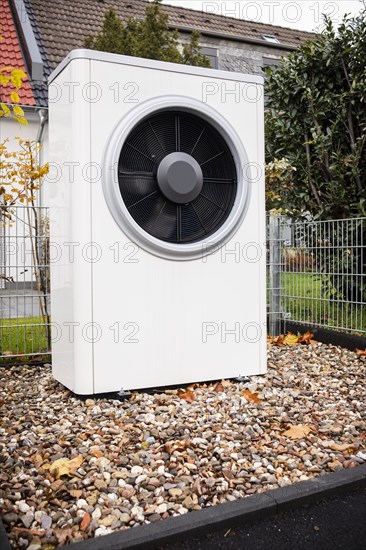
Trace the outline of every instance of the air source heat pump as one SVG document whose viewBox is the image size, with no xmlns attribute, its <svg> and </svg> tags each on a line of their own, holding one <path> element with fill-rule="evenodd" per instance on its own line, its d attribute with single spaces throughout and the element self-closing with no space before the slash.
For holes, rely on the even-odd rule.
<svg viewBox="0 0 366 550">
<path fill-rule="evenodd" d="M 264 373 L 266 369 L 265 286 L 265 233 L 263 155 L 263 83 L 261 77 L 224 72 L 76 49 L 63 61 L 50 77 L 50 175 L 52 291 L 53 355 L 52 360 L 54 377 L 77 394 L 88 394 L 181 384 Z"/>
</svg>

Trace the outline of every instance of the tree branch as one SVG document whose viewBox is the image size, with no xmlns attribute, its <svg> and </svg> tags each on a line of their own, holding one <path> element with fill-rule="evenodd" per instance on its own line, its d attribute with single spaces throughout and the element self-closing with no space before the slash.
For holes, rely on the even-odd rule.
<svg viewBox="0 0 366 550">
<path fill-rule="evenodd" d="M 319 207 L 322 208 L 322 203 L 317 190 L 313 181 L 311 173 L 311 156 L 310 152 L 309 141 L 307 133 L 305 133 L 305 144 L 306 150 L 307 164 L 308 180 L 314 197 Z"/>
</svg>

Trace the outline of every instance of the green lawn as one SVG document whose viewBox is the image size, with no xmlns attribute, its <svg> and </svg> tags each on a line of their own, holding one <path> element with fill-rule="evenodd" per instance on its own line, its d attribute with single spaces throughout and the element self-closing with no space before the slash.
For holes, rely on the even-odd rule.
<svg viewBox="0 0 366 550">
<path fill-rule="evenodd" d="M 18 355 L 24 355 L 26 359 L 39 354 L 47 353 L 47 346 L 46 331 L 41 317 L 28 317 L 30 318 L 8 319 L 0 319 L 0 362 L 16 360 L 11 356 Z"/>
<path fill-rule="evenodd" d="M 346 331 L 356 331 L 361 333 L 366 330 L 366 306 L 354 304 L 342 300 L 342 297 L 337 294 L 336 290 L 330 287 L 326 296 L 322 292 L 322 283 L 327 283 L 325 277 L 318 274 L 290 273 L 282 273 L 281 280 L 283 299 L 282 307 L 286 313 L 290 314 L 288 319 L 294 321 L 307 322 L 331 328 L 343 329 Z"/>
</svg>

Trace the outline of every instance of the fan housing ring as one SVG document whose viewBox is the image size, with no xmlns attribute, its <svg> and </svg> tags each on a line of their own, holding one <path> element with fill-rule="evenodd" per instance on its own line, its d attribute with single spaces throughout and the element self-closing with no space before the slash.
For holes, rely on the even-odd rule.
<svg viewBox="0 0 366 550">
<path fill-rule="evenodd" d="M 113 131 L 104 153 L 103 168 L 103 190 L 107 204 L 116 222 L 129 238 L 144 249 L 162 258 L 178 260 L 193 260 L 207 255 L 229 240 L 241 224 L 246 212 L 250 195 L 251 180 L 248 159 L 243 143 L 230 123 L 217 111 L 208 105 L 196 100 L 179 96 L 165 96 L 146 101 L 133 109 L 120 120 Z M 220 135 L 227 146 L 235 166 L 235 192 L 230 198 L 229 211 L 222 222 L 211 233 L 202 231 L 202 235 L 197 231 L 198 238 L 189 242 L 180 241 L 170 238 L 160 238 L 143 228 L 144 218 L 140 221 L 138 215 L 134 217 L 133 211 L 141 207 L 139 199 L 129 203 L 121 188 L 121 180 L 127 174 L 121 174 L 121 156 L 127 142 L 133 152 L 134 145 L 129 143 L 130 136 L 137 127 L 155 116 L 163 116 L 168 113 L 181 113 L 183 117 L 193 116 L 204 121 Z M 169 167 L 172 163 L 167 162 L 168 168 L 162 162 L 176 152 L 177 157 L 172 157 L 185 165 L 183 172 L 193 174 L 194 181 L 190 193 L 189 184 L 185 191 L 194 208 L 195 195 L 201 192 L 201 176 L 202 168 L 193 157 L 189 160 L 189 154 L 175 150 L 172 154 L 163 154 L 163 159 L 155 163 L 156 183 L 160 193 L 164 194 L 164 185 L 169 188 L 170 197 L 167 202 L 173 201 L 184 206 L 186 202 L 177 200 L 176 190 L 169 179 Z M 128 154 L 124 162 L 130 162 Z M 146 192 L 142 199 L 146 203 Z M 155 155 L 149 155 L 153 160 Z M 202 186 L 204 181 L 204 176 L 202 176 Z M 134 160 L 134 155 L 130 156 Z"/>
</svg>

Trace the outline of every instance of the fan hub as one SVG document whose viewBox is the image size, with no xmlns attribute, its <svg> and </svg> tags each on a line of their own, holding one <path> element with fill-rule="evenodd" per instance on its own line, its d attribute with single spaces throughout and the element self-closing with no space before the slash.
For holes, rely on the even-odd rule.
<svg viewBox="0 0 366 550">
<path fill-rule="evenodd" d="M 161 191 L 170 201 L 179 204 L 183 204 L 191 202 L 200 194 L 203 184 L 203 176 L 201 168 L 197 161 L 191 156 L 182 152 L 176 152 L 167 155 L 161 162 L 158 168 L 157 175 L 158 184 Z"/>
</svg>

